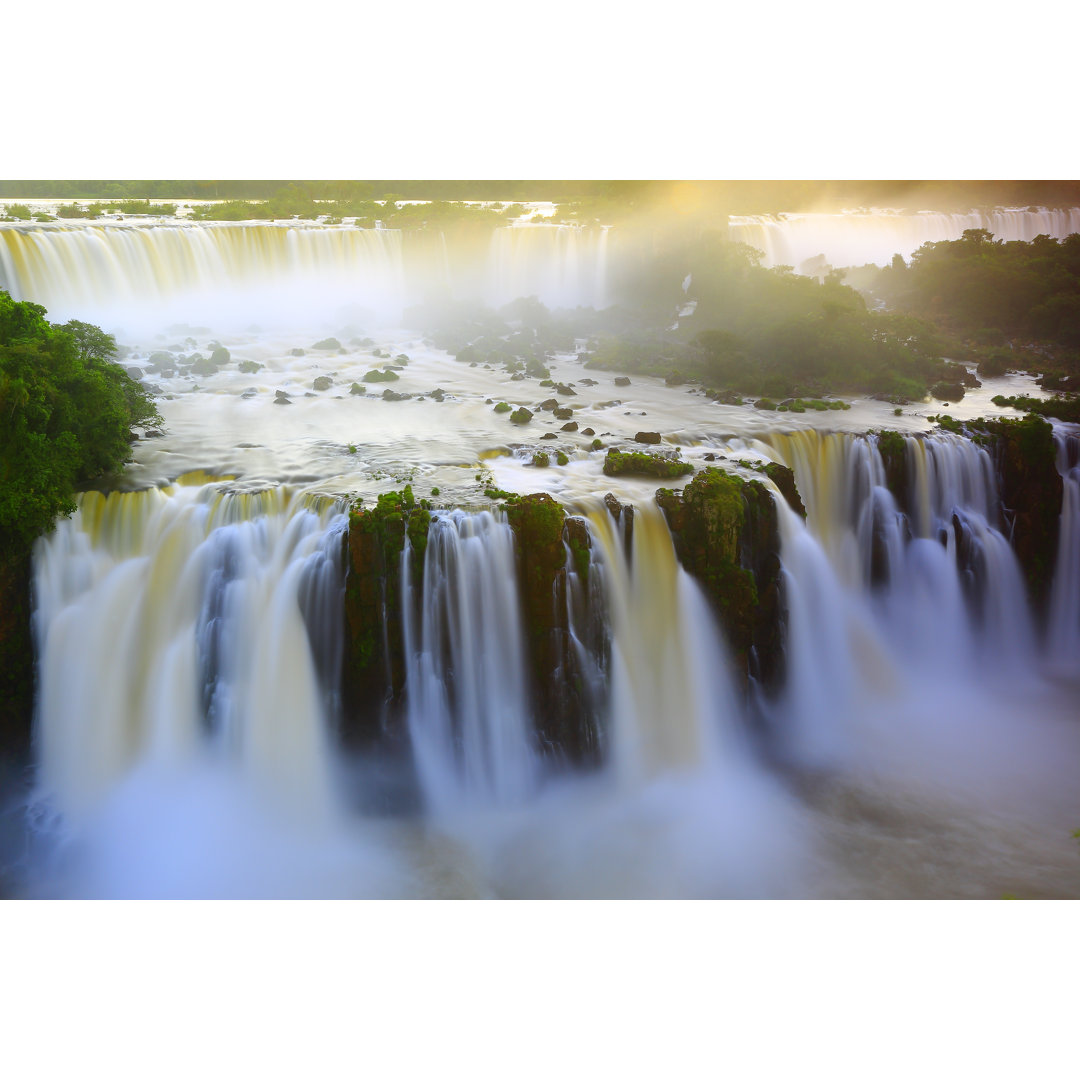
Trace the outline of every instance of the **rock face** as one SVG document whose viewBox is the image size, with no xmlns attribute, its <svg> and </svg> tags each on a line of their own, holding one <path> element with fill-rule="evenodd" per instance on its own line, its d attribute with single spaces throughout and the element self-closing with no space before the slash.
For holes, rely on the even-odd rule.
<svg viewBox="0 0 1080 1080">
<path fill-rule="evenodd" d="M 599 752 L 597 721 L 586 697 L 584 683 L 568 632 L 566 614 L 567 563 L 565 535 L 570 546 L 578 572 L 588 564 L 589 533 L 583 520 L 567 519 L 563 508 L 545 493 L 527 495 L 507 507 L 508 520 L 515 534 L 520 592 L 525 621 L 525 638 L 536 706 L 537 731 L 542 751 L 580 763 L 596 762 Z"/>
<path fill-rule="evenodd" d="M 0 557 L 0 747 L 20 753 L 26 752 L 30 747 L 32 718 L 34 702 L 34 652 L 31 627 L 31 558 L 27 555 Z"/>
<path fill-rule="evenodd" d="M 393 742 L 405 737 L 394 722 L 394 708 L 400 701 L 406 674 L 402 630 L 402 596 L 398 569 L 407 534 L 412 548 L 412 566 L 415 582 L 420 581 L 431 516 L 426 506 L 417 504 L 408 486 L 402 491 L 380 495 L 376 506 L 369 509 L 357 507 L 350 513 L 347 537 L 345 607 L 345 661 L 343 671 L 343 737 L 347 744 L 365 746 L 387 738 Z"/>
<path fill-rule="evenodd" d="M 984 422 L 985 429 L 995 437 L 993 452 L 998 470 L 999 485 L 1007 536 L 1011 525 L 1012 545 L 1023 572 L 1032 604 L 1040 615 L 1045 614 L 1056 561 L 1063 493 L 1063 481 L 1056 468 L 1052 425 L 1036 416 L 1029 416 L 1021 420 L 989 420 Z"/>
<path fill-rule="evenodd" d="M 779 536 L 775 503 L 768 489 L 758 481 L 748 481 L 711 466 L 698 474 L 681 493 L 662 488 L 655 496 L 667 519 L 680 563 L 702 586 L 723 628 L 735 660 L 735 670 L 745 686 L 751 678 L 768 693 L 776 690 L 783 678 L 783 612 L 780 593 Z"/>
</svg>

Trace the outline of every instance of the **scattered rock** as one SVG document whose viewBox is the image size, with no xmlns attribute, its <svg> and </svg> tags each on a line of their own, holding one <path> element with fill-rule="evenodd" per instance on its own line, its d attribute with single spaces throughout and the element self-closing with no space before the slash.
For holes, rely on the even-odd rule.
<svg viewBox="0 0 1080 1080">
<path fill-rule="evenodd" d="M 553 432 L 547 432 L 541 436 L 541 440 L 553 440 L 557 439 L 557 435 Z"/>
<path fill-rule="evenodd" d="M 248 360 L 239 362 L 238 369 L 241 373 L 253 374 L 261 370 L 262 365 L 254 361 Z"/>
<path fill-rule="evenodd" d="M 572 409 L 565 407 L 560 407 L 553 410 L 554 418 L 560 420 L 569 420 L 573 415 Z"/>
<path fill-rule="evenodd" d="M 313 389 L 317 391 L 324 391 L 330 389 L 332 385 L 332 379 L 328 376 L 319 376 L 314 379 L 313 385 Z"/>
<path fill-rule="evenodd" d="M 523 406 L 511 413 L 510 419 L 512 423 L 523 425 L 531 421 L 533 414 L 530 410 L 524 407 Z"/>
<path fill-rule="evenodd" d="M 629 377 L 623 376 L 618 376 L 614 378 L 614 385 L 621 387 L 623 387 L 631 385 L 631 381 Z"/>
<path fill-rule="evenodd" d="M 635 441 L 644 444 L 659 444 L 661 441 L 661 436 L 658 432 L 640 431 L 635 434 Z"/>
<path fill-rule="evenodd" d="M 563 423 L 561 430 L 567 432 L 574 432 L 578 431 L 578 423 L 574 421 L 570 421 L 564 424 Z"/>
<path fill-rule="evenodd" d="M 335 337 L 329 337 L 316 342 L 310 347 L 314 350 L 340 350 L 342 347 L 340 342 Z M 293 349 L 293 354 L 296 355 L 297 351 Z M 301 349 L 300 355 L 304 354 Z"/>
</svg>

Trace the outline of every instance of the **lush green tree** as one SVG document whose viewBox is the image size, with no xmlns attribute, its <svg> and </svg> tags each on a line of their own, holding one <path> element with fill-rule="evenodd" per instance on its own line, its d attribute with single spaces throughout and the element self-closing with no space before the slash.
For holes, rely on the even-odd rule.
<svg viewBox="0 0 1080 1080">
<path fill-rule="evenodd" d="M 63 326 L 47 323 L 45 308 L 32 303 L 16 301 L 0 290 L 0 557 L 23 553 L 38 535 L 51 529 L 57 516 L 71 512 L 75 490 L 120 468 L 130 457 L 132 427 L 158 427 L 162 421 L 148 393 L 115 362 L 115 341 L 96 327 L 75 320 Z"/>
</svg>

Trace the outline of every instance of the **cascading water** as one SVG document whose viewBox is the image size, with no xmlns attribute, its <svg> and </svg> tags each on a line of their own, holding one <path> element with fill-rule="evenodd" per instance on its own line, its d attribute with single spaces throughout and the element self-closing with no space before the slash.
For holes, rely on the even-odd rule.
<svg viewBox="0 0 1080 1080">
<path fill-rule="evenodd" d="M 1040 233 L 1059 239 L 1080 231 L 1080 209 L 1001 209 L 990 212 L 973 211 L 962 215 L 923 211 L 912 213 L 878 210 L 837 213 L 793 213 L 776 216 L 732 216 L 729 221 L 729 238 L 764 252 L 764 266 L 789 265 L 800 271 L 806 263 L 824 255 L 824 262 L 837 267 L 860 266 L 870 263 L 886 266 L 896 253 L 907 259 L 924 243 L 958 240 L 966 229 L 987 229 L 998 239 L 1030 241 Z"/>
<path fill-rule="evenodd" d="M 592 306 L 598 309 L 608 306 L 607 267 L 608 228 L 582 230 L 578 226 L 525 224 L 495 229 L 492 241 L 488 293 L 492 304 L 501 305 L 519 297 L 535 296 L 550 307 Z"/>
<path fill-rule="evenodd" d="M 730 660 L 700 590 L 678 562 L 664 518 L 654 507 L 635 514 L 631 552 L 627 549 L 621 529 L 605 510 L 592 518 L 593 535 L 602 553 L 593 569 L 600 577 L 605 596 L 611 642 L 608 734 L 614 771 L 623 783 L 634 783 L 663 771 L 692 771 L 715 766 L 725 744 L 732 741 L 736 714 L 729 673 Z"/>
<path fill-rule="evenodd" d="M 439 515 L 431 525 L 424 557 L 421 595 L 413 596 L 410 549 L 404 551 L 402 573 L 408 727 L 426 801 L 433 810 L 445 812 L 473 801 L 507 803 L 527 798 L 535 784 L 539 766 L 535 756 L 529 677 L 525 661 L 522 620 L 516 585 L 513 532 L 489 513 L 471 514 L 459 512 Z"/>
<path fill-rule="evenodd" d="M 488 250 L 473 252 L 468 244 L 448 244 L 445 236 L 421 230 L 366 229 L 308 223 L 94 223 L 21 226 L 0 225 L 0 284 L 16 298 L 44 304 L 55 318 L 86 318 L 91 311 L 99 322 L 127 326 L 158 325 L 201 319 L 219 327 L 259 324 L 286 327 L 310 323 L 312 318 L 369 318 L 381 324 L 396 324 L 405 306 L 433 298 L 483 301 L 499 306 L 519 296 L 535 295 L 548 306 L 606 305 L 608 229 L 583 231 L 575 226 L 521 226 L 495 229 Z"/>
<path fill-rule="evenodd" d="M 147 758 L 169 767 L 205 752 L 231 761 L 259 787 L 307 814 L 322 814 L 330 803 L 327 734 L 341 654 L 322 619 L 325 612 L 340 610 L 340 518 L 330 508 L 318 514 L 281 489 L 252 495 L 219 493 L 215 488 L 182 487 L 108 496 L 87 492 L 77 513 L 41 543 L 36 562 L 36 630 L 42 687 L 38 721 L 41 795 L 73 823 L 91 814 L 126 773 Z"/>
</svg>

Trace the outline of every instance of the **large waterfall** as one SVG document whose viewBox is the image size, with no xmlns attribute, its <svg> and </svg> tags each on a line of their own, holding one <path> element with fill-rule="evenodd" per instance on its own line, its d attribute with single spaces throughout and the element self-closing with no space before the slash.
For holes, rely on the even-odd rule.
<svg viewBox="0 0 1080 1080">
<path fill-rule="evenodd" d="M 35 589 L 42 690 L 38 718 L 38 842 L 48 854 L 30 877 L 30 890 L 75 895 L 799 895 L 985 894 L 1014 887 L 1030 859 L 1050 861 L 1039 887 L 1066 896 L 1080 881 L 1064 864 L 1050 823 L 1077 811 L 1078 732 L 1056 679 L 1080 676 L 1075 650 L 1079 583 L 1072 544 L 1080 524 L 1074 483 L 1067 484 L 1055 606 L 1043 649 L 1004 528 L 988 451 L 956 436 L 906 439 L 909 484 L 900 508 L 886 487 L 884 464 L 873 437 L 805 433 L 732 443 L 731 452 L 791 464 L 808 511 L 805 522 L 777 495 L 788 628 L 788 677 L 778 696 L 748 709 L 732 683 L 730 652 L 699 588 L 677 562 L 664 517 L 644 501 L 629 537 L 606 509 L 590 509 L 592 629 L 571 595 L 564 599 L 574 637 L 600 687 L 602 759 L 592 772 L 569 772 L 539 746 L 512 530 L 492 512 L 437 511 L 417 576 L 408 545 L 399 568 L 405 598 L 406 724 L 421 801 L 418 817 L 360 817 L 348 787 L 365 782 L 338 740 L 344 568 L 339 504 L 282 488 L 244 495 L 222 482 L 83 498 L 78 512 L 38 546 Z M 938 874 L 934 844 L 961 848 L 986 812 L 995 814 L 1000 865 L 938 882 L 887 858 L 889 839 L 860 830 L 854 850 L 878 852 L 865 866 L 836 848 L 853 801 L 872 806 Z M 802 797 L 778 780 L 786 770 L 816 780 Z M 1075 438 L 1061 439 L 1061 468 L 1075 471 Z M 148 854 L 178 841 L 175 866 Z"/>
<path fill-rule="evenodd" d="M 396 324 L 404 307 L 431 299 L 481 300 L 499 306 L 519 296 L 536 296 L 548 306 L 606 303 L 607 230 L 582 230 L 575 226 L 529 225 L 494 229 L 490 241 L 475 244 L 462 237 L 452 243 L 439 233 L 307 223 L 94 222 L 0 227 L 0 285 L 18 299 L 33 299 L 62 319 L 94 312 L 99 321 L 137 326 L 148 321 L 206 321 L 215 326 L 275 325 L 292 326 L 309 322 L 314 315 Z"/>
<path fill-rule="evenodd" d="M 788 265 L 799 271 L 818 272 L 821 262 L 836 267 L 854 267 L 872 263 L 886 266 L 897 253 L 906 260 L 924 243 L 958 240 L 966 229 L 988 229 L 997 239 L 1029 241 L 1042 234 L 1060 239 L 1080 231 L 1080 209 L 1043 209 L 1029 208 L 957 213 L 863 210 L 838 213 L 795 213 L 772 216 L 733 216 L 728 224 L 731 239 L 751 246 L 763 252 L 765 266 Z"/>
</svg>

